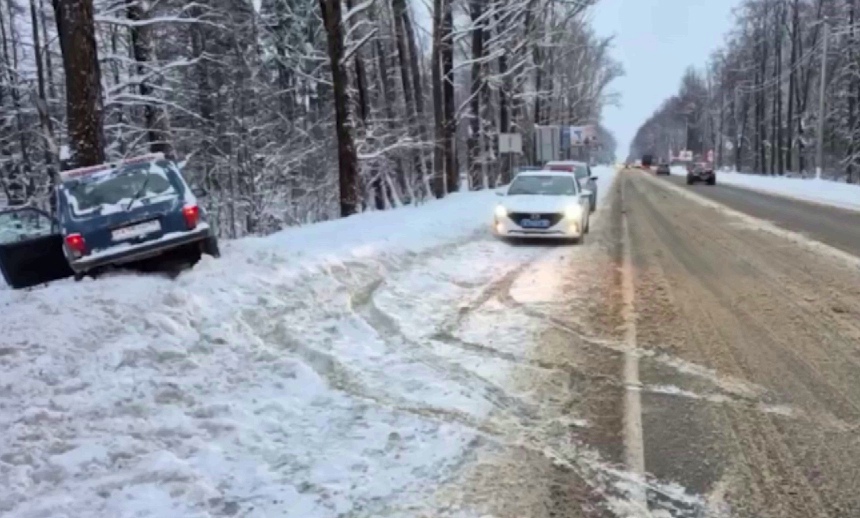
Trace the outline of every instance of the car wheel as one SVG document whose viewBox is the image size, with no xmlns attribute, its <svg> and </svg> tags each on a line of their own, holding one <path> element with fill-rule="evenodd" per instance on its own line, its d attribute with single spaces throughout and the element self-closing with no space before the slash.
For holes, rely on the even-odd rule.
<svg viewBox="0 0 860 518">
<path fill-rule="evenodd" d="M 686 180 L 686 184 L 688 185 L 692 185 L 694 182 L 692 178 L 688 176 Z"/>
<path fill-rule="evenodd" d="M 711 177 L 707 182 L 708 185 L 715 185 L 716 181 L 715 177 Z"/>
<path fill-rule="evenodd" d="M 73 275 L 75 282 L 79 282 L 83 280 L 85 278 L 87 274 L 84 272 L 77 272 Z"/>
<path fill-rule="evenodd" d="M 189 246 L 186 251 L 184 255 L 184 259 L 192 266 L 199 262 L 204 252 L 201 247 Z"/>
<path fill-rule="evenodd" d="M 218 239 L 214 236 L 210 236 L 204 240 L 201 249 L 203 253 L 212 257 L 216 258 L 220 258 L 220 250 L 218 244 Z"/>
</svg>

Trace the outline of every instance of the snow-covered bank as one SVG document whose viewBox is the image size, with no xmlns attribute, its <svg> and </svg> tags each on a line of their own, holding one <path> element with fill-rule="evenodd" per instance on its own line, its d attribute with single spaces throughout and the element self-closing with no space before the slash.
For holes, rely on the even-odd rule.
<svg viewBox="0 0 860 518">
<path fill-rule="evenodd" d="M 174 281 L 156 276 L 120 274 L 78 283 L 64 281 L 31 291 L 0 290 L 0 515 L 21 517 L 227 516 L 304 518 L 352 513 L 373 516 L 416 516 L 438 484 L 454 475 L 489 413 L 518 406 L 505 392 L 505 368 L 485 360 L 472 366 L 456 355 L 444 333 L 491 293 L 491 287 L 547 251 L 539 247 L 512 247 L 489 238 L 489 222 L 496 199 L 494 192 L 461 193 L 420 207 L 362 215 L 226 244 L 222 260 L 207 259 Z M 534 336 L 526 321 L 496 346 L 522 354 Z M 474 340 L 499 327 L 498 319 L 474 316 L 462 332 Z M 614 170 L 598 168 L 601 197 L 609 193 Z"/>
<path fill-rule="evenodd" d="M 860 185 L 850 184 L 820 179 L 746 174 L 734 172 L 717 171 L 718 183 L 740 187 L 807 201 L 817 202 L 849 209 L 860 210 Z M 686 175 L 686 170 L 682 167 L 672 167 L 672 173 L 678 175 Z"/>
</svg>

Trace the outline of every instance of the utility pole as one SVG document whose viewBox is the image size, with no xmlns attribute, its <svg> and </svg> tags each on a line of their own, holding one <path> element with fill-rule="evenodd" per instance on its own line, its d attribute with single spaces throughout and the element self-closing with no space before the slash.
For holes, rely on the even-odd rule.
<svg viewBox="0 0 860 518">
<path fill-rule="evenodd" d="M 816 178 L 821 179 L 823 163 L 823 139 L 825 112 L 825 96 L 826 80 L 827 60 L 829 33 L 829 26 L 825 19 L 823 26 L 823 33 L 819 96 L 819 107 L 816 150 Z"/>
<path fill-rule="evenodd" d="M 690 149 L 689 148 L 689 113 L 685 113 L 685 151 Z"/>
</svg>

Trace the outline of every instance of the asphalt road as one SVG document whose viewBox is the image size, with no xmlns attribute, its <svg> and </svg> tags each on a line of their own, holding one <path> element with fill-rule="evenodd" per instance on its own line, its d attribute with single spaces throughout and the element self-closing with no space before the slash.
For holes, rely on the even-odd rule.
<svg viewBox="0 0 860 518">
<path fill-rule="evenodd" d="M 720 184 L 719 173 L 716 186 L 702 184 L 686 185 L 684 176 L 659 177 L 677 185 L 734 209 L 755 217 L 769 221 L 783 228 L 804 234 L 824 243 L 860 257 L 860 212 L 776 196 Z"/>
<path fill-rule="evenodd" d="M 588 244 L 589 268 L 571 265 L 569 274 L 584 300 L 552 311 L 556 329 L 546 331 L 544 350 L 553 350 L 552 361 L 564 359 L 578 367 L 567 388 L 576 396 L 570 410 L 590 424 L 574 432 L 575 440 L 599 452 L 601 461 L 632 472 L 630 450 L 642 449 L 645 502 L 652 514 L 636 510 L 625 516 L 775 518 L 860 517 L 860 432 L 860 270 L 840 257 L 743 223 L 721 211 L 679 194 L 663 180 L 632 171 L 622 173 Z M 843 211 L 747 193 L 727 187 L 696 187 L 691 190 L 730 206 L 820 238 L 851 252 L 860 248 L 857 231 Z M 625 332 L 624 277 L 632 279 L 635 330 Z M 630 384 L 630 356 L 636 357 L 636 384 Z M 630 406 L 631 391 L 642 401 Z M 642 428 L 631 436 L 630 422 Z"/>
<path fill-rule="evenodd" d="M 532 263 L 489 285 L 467 310 L 508 321 L 520 317 L 543 324 L 526 356 L 513 358 L 492 341 L 470 344 L 449 335 L 448 344 L 511 362 L 510 377 L 516 387 L 505 400 L 534 402 L 534 413 L 497 414 L 499 434 L 492 426 L 462 475 L 452 479 L 453 497 L 438 516 L 462 516 L 462 508 L 482 511 L 467 515 L 506 518 L 860 518 L 860 285 L 860 269 L 844 256 L 764 229 L 753 220 L 744 221 L 699 198 L 698 194 L 855 253 L 858 249 L 855 214 L 719 186 L 678 186 L 638 171 L 624 171 L 600 206 L 586 242 L 552 258 L 553 268 L 527 279 L 551 279 L 553 290 L 540 283 L 540 297 L 522 299 L 512 296 L 511 286 L 538 266 Z M 693 191 L 686 197 L 678 189 Z"/>
</svg>

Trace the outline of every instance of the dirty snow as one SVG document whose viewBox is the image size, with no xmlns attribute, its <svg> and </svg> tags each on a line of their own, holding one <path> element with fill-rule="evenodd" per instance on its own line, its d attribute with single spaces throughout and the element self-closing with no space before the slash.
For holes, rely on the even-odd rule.
<svg viewBox="0 0 860 518">
<path fill-rule="evenodd" d="M 780 176 L 759 175 L 733 172 L 717 171 L 717 183 L 729 185 L 802 200 L 826 204 L 849 209 L 860 210 L 860 185 L 851 184 L 823 179 Z M 671 169 L 673 174 L 682 176 L 686 175 L 686 169 L 676 166 Z"/>
<path fill-rule="evenodd" d="M 456 194 L 423 206 L 367 214 L 224 244 L 220 261 L 207 258 L 175 280 L 152 275 L 116 274 L 77 283 L 63 280 L 31 291 L 0 290 L 0 431 L 0 516 L 31 517 L 316 517 L 349 514 L 368 516 L 415 516 L 429 509 L 435 489 L 454 477 L 486 428 L 489 415 L 515 415 L 530 405 L 508 387 L 511 361 L 526 357 L 538 333 L 535 320 L 506 311 L 498 297 L 508 291 L 522 303 L 541 303 L 551 293 L 541 289 L 553 286 L 552 265 L 574 248 L 515 247 L 490 238 L 489 228 L 496 195 L 486 192 Z M 600 195 L 609 194 L 614 171 L 599 167 Z M 487 342 L 500 352 L 493 357 L 467 353 Z"/>
</svg>

